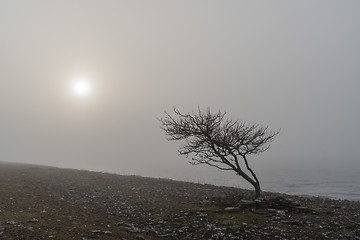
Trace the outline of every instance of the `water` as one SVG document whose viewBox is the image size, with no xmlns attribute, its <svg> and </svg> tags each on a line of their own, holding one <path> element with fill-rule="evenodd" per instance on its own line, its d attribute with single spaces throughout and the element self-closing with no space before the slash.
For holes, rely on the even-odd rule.
<svg viewBox="0 0 360 240">
<path fill-rule="evenodd" d="M 264 190 L 268 190 L 278 192 L 282 192 L 290 194 L 303 195 L 322 196 L 337 199 L 343 199 L 360 201 L 360 175 L 352 173 L 352 171 L 347 172 L 345 171 L 324 171 L 314 170 L 309 172 L 301 173 L 302 172 L 284 174 L 280 177 L 275 178 L 270 176 L 264 176 L 262 185 Z"/>
<path fill-rule="evenodd" d="M 334 199 L 342 199 L 360 201 L 360 166 L 349 165 L 347 166 L 328 166 L 324 167 L 320 166 L 316 167 L 298 167 L 268 168 L 264 169 L 254 168 L 260 182 L 262 190 L 265 191 L 285 193 L 293 195 L 305 195 L 321 197 L 326 197 Z M 177 175 L 172 175 L 170 178 L 177 180 L 182 180 L 200 183 L 206 183 L 221 186 L 229 186 L 250 189 L 254 188 L 240 177 L 236 175 L 231 171 L 222 171 L 215 169 L 210 169 L 204 165 L 203 168 L 193 169 L 191 171 L 183 172 L 179 171 Z"/>
<path fill-rule="evenodd" d="M 335 199 L 342 199 L 360 201 L 360 173 L 354 169 L 319 169 L 316 168 L 312 169 L 298 171 L 296 170 L 290 170 L 275 172 L 262 170 L 258 175 L 261 185 L 263 191 L 267 191 L 285 193 L 293 195 L 306 195 L 323 197 L 327 197 Z M 218 177 L 210 177 L 203 182 L 206 182 L 217 185 L 230 186 L 252 189 L 252 186 L 239 179 L 239 176 L 229 175 Z"/>
<path fill-rule="evenodd" d="M 360 163 L 353 163 L 334 164 L 318 165 L 308 163 L 301 166 L 290 163 L 287 165 L 273 163 L 275 164 L 264 166 L 262 163 L 252 166 L 260 181 L 262 191 L 265 191 L 284 193 L 294 195 L 306 195 L 324 197 L 335 199 L 342 199 L 360 201 Z M 126 172 L 123 167 L 120 169 L 113 168 L 101 169 L 107 172 L 112 172 L 126 175 L 131 174 L 159 178 L 166 178 L 191 182 L 211 184 L 221 186 L 229 186 L 248 189 L 253 189 L 253 187 L 232 171 L 222 171 L 218 169 L 204 165 L 192 166 L 184 161 L 184 165 L 170 165 L 167 167 L 163 166 L 160 168 L 154 167 L 153 169 L 145 168 L 141 171 L 134 172 L 134 169 L 140 169 L 131 167 Z M 100 170 L 98 168 L 88 170 Z"/>
</svg>

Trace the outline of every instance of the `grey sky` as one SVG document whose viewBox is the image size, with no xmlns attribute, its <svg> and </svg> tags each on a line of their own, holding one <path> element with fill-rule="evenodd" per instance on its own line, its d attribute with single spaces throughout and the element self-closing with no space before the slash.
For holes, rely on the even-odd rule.
<svg viewBox="0 0 360 240">
<path fill-rule="evenodd" d="M 225 110 L 232 117 L 267 125 L 272 129 L 281 131 L 269 151 L 254 159 L 256 168 L 266 169 L 313 164 L 344 164 L 350 168 L 359 165 L 360 151 L 359 146 L 360 127 L 359 96 L 360 58 L 360 1 L 194 1 L 32 1 L 0 0 L 0 160 L 26 162 L 90 169 L 166 177 L 178 174 L 212 174 L 207 166 L 194 169 L 181 157 L 177 156 L 177 144 L 167 142 L 156 118 L 175 105 L 182 111 L 189 111 L 199 106 Z M 83 74 L 90 78 L 94 86 L 93 95 L 86 99 L 78 99 L 68 92 L 69 79 L 76 74 Z"/>
</svg>

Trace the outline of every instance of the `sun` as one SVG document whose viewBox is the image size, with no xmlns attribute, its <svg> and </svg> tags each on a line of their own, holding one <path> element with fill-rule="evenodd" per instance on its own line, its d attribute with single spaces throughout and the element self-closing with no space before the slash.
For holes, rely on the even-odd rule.
<svg viewBox="0 0 360 240">
<path fill-rule="evenodd" d="M 86 77 L 82 76 L 80 77 L 76 77 L 72 82 L 71 87 L 72 91 L 76 96 L 81 97 L 86 97 L 90 95 L 91 95 L 92 90 L 92 86 L 89 79 Z"/>
</svg>

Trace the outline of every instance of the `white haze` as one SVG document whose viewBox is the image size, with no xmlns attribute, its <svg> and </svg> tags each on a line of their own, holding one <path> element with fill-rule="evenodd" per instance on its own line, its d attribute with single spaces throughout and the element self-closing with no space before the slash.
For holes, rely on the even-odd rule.
<svg viewBox="0 0 360 240">
<path fill-rule="evenodd" d="M 261 155 L 250 158 L 255 170 L 260 175 L 284 175 L 289 171 L 306 174 L 312 169 L 338 169 L 346 173 L 359 170 L 360 102 L 360 27 L 360 1 L 309 1 L 109 1 L 71 0 L 59 1 L 35 0 L 31 1 L 1 0 L 0 5 L 0 161 L 33 163 L 120 173 L 191 180 L 203 182 L 212 177 L 222 177 L 227 174 L 206 166 L 191 167 L 184 158 L 177 155 L 178 143 L 167 142 L 157 119 L 174 106 L 183 111 L 190 111 L 198 106 L 227 111 L 230 117 L 267 125 L 274 130 L 281 129 L 270 150 Z M 93 95 L 85 99 L 76 98 L 68 92 L 69 80 L 76 74 L 85 74 L 93 83 Z"/>
</svg>

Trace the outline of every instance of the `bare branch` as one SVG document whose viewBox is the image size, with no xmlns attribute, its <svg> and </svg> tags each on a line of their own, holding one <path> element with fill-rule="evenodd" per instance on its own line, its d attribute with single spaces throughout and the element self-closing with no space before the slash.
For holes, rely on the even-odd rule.
<svg viewBox="0 0 360 240">
<path fill-rule="evenodd" d="M 186 113 L 182 113 L 174 107 L 173 111 L 175 115 L 173 116 L 166 112 L 164 117 L 158 120 L 162 123 L 161 127 L 165 132 L 168 140 L 183 140 L 184 144 L 179 148 L 179 154 L 187 156 L 194 155 L 190 163 L 194 165 L 205 164 L 223 170 L 232 170 L 254 185 L 258 196 L 260 193 L 260 187 L 259 182 L 254 172 L 250 167 L 246 155 L 262 153 L 270 148 L 270 144 L 279 132 L 268 131 L 268 126 L 264 127 L 257 124 L 243 122 L 239 120 L 225 119 L 226 112 L 211 113 L 209 108 L 203 111 L 199 106 L 196 112 Z M 249 174 L 245 173 L 241 168 L 239 161 L 239 156 L 243 161 Z"/>
</svg>

